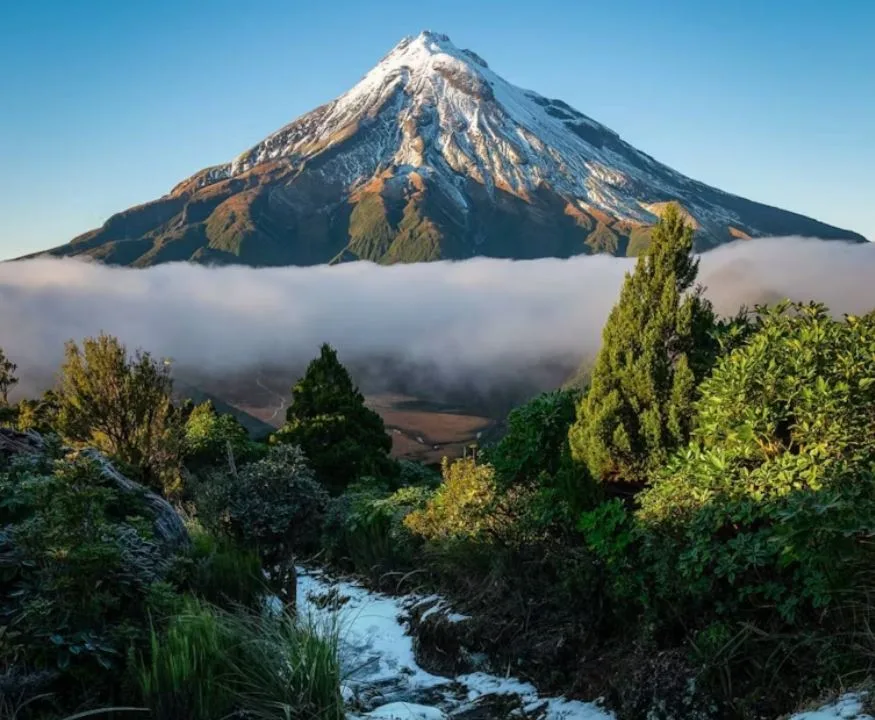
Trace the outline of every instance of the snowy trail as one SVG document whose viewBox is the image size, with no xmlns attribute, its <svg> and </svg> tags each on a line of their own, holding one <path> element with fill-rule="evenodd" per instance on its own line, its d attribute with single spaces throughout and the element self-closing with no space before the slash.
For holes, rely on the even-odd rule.
<svg viewBox="0 0 875 720">
<path fill-rule="evenodd" d="M 351 709 L 348 718 L 369 718 L 373 720 L 441 720 L 445 718 L 475 717 L 479 720 L 497 720 L 509 717 L 506 710 L 489 712 L 489 704 L 497 695 L 507 699 L 518 699 L 519 709 L 511 713 L 515 717 L 536 720 L 611 720 L 613 715 L 597 704 L 556 698 L 541 698 L 533 686 L 511 677 L 499 677 L 480 672 L 449 678 L 434 675 L 420 668 L 415 660 L 412 638 L 408 635 L 405 619 L 416 604 L 432 603 L 433 612 L 445 612 L 450 621 L 465 622 L 465 616 L 450 613 L 437 596 L 409 596 L 393 597 L 371 592 L 355 583 L 328 580 L 321 572 L 299 568 L 298 591 L 298 612 L 303 617 L 309 617 L 318 627 L 337 628 L 341 639 L 341 656 L 345 679 L 344 694 Z"/>
<path fill-rule="evenodd" d="M 343 693 L 348 705 L 348 720 L 504 720 L 509 717 L 524 720 L 614 720 L 614 715 L 599 704 L 554 697 L 541 697 L 532 685 L 512 677 L 500 677 L 480 672 L 448 678 L 431 674 L 417 665 L 406 621 L 413 607 L 429 604 L 427 613 L 443 612 L 450 622 L 465 622 L 466 616 L 453 613 L 445 601 L 438 596 L 409 595 L 394 597 L 372 592 L 355 583 L 331 580 L 322 571 L 298 568 L 298 613 L 321 627 L 339 631 L 344 679 Z M 865 712 L 865 693 L 848 693 L 831 704 L 790 716 L 789 720 L 875 720 Z M 506 703 L 496 707 L 495 698 L 515 701 L 516 708 L 508 711 Z"/>
</svg>

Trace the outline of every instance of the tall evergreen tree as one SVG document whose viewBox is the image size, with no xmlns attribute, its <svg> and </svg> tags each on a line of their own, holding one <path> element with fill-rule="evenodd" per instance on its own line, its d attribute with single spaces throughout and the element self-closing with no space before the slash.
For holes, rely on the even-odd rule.
<svg viewBox="0 0 875 720">
<path fill-rule="evenodd" d="M 691 256 L 694 229 L 686 223 L 678 205 L 668 205 L 655 228 L 647 253 L 639 257 L 634 274 L 627 274 L 618 303 L 612 309 L 603 332 L 603 343 L 592 371 L 590 389 L 578 407 L 577 420 L 569 432 L 573 459 L 585 463 L 595 479 L 645 484 L 650 472 L 664 462 L 670 452 L 688 440 L 696 386 L 713 365 L 717 344 L 712 334 L 715 320 L 711 304 L 702 295 L 702 287 L 694 286 L 699 262 Z"/>
<path fill-rule="evenodd" d="M 379 415 L 365 406 L 364 399 L 332 347 L 325 343 L 321 348 L 320 355 L 310 363 L 305 374 L 292 389 L 293 400 L 287 411 L 286 423 L 275 436 L 276 441 L 298 444 L 307 456 L 319 480 L 333 493 L 339 493 L 351 482 L 365 475 L 384 477 L 394 472 L 395 468 L 388 455 L 391 448 L 391 440 Z"/>
</svg>

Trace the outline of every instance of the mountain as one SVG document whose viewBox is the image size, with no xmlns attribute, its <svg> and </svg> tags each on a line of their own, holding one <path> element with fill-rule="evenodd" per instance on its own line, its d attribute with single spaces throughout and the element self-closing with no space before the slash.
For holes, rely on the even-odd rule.
<svg viewBox="0 0 875 720">
<path fill-rule="evenodd" d="M 87 256 L 112 264 L 142 267 L 173 261 L 261 266 L 307 265 L 363 259 L 383 263 L 460 259 L 479 255 L 522 259 L 599 252 L 633 256 L 647 245 L 650 229 L 664 203 L 677 199 L 697 227 L 697 248 L 703 250 L 734 239 L 771 235 L 797 235 L 863 241 L 861 235 L 717 190 L 684 176 L 628 144 L 618 134 L 561 101 L 518 88 L 501 78 L 474 52 L 457 48 L 445 35 L 427 32 L 403 40 L 349 92 L 292 122 L 228 163 L 204 169 L 177 185 L 167 196 L 114 215 L 101 227 L 47 253 L 56 256 Z"/>
</svg>

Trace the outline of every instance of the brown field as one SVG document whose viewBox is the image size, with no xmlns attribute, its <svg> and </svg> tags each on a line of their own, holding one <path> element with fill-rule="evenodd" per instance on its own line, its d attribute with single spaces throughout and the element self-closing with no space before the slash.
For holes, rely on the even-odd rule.
<svg viewBox="0 0 875 720">
<path fill-rule="evenodd" d="M 462 456 L 466 446 L 477 441 L 481 433 L 495 427 L 495 421 L 489 418 L 468 413 L 464 409 L 445 406 L 398 394 L 386 393 L 366 397 L 366 405 L 381 415 L 392 440 L 392 456 L 431 464 L 440 462 L 444 456 L 454 458 Z M 244 401 L 240 401 L 239 395 L 232 404 L 240 410 L 278 428 L 285 421 L 285 406 L 278 395 L 269 395 L 262 392 L 254 392 Z"/>
<path fill-rule="evenodd" d="M 366 397 L 366 404 L 381 415 L 393 440 L 392 454 L 396 457 L 409 459 L 427 463 L 438 463 L 445 456 L 452 458 L 459 457 L 463 454 L 465 446 L 476 441 L 481 433 L 495 425 L 494 421 L 485 417 L 467 414 L 463 410 L 437 407 L 408 396 L 388 394 Z"/>
</svg>

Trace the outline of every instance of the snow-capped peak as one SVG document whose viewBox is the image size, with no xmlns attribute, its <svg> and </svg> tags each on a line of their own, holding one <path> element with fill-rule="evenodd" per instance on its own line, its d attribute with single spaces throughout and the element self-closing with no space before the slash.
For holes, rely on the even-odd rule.
<svg viewBox="0 0 875 720">
<path fill-rule="evenodd" d="M 669 199 L 680 199 L 701 225 L 736 223 L 735 213 L 696 201 L 692 182 L 626 144 L 617 134 L 566 104 L 514 86 L 498 75 L 473 51 L 457 48 L 445 34 L 428 31 L 403 39 L 348 92 L 291 123 L 227 165 L 211 169 L 202 178 L 202 184 L 245 173 L 264 163 L 279 160 L 302 166 L 341 146 L 318 169 L 325 179 L 353 189 L 379 173 L 402 175 L 414 171 L 437 182 L 460 206 L 466 205 L 460 186 L 471 179 L 492 194 L 498 189 L 524 199 L 545 186 L 567 200 L 571 212 L 597 210 L 636 224 L 654 221 L 653 205 Z"/>
</svg>

